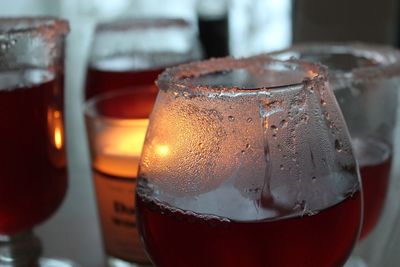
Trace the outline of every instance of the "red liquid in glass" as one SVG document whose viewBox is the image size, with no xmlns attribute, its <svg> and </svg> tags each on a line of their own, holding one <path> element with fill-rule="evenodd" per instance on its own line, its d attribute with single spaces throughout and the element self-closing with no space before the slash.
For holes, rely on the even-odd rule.
<svg viewBox="0 0 400 267">
<path fill-rule="evenodd" d="M 54 80 L 50 74 L 40 70 L 23 70 L 5 73 L 0 73 L 0 160 L 1 164 L 0 173 L 0 234 L 11 234 L 28 229 L 49 217 L 55 211 L 62 201 L 66 191 L 67 185 L 65 150 L 63 123 L 63 91 L 60 80 Z"/>
<path fill-rule="evenodd" d="M 85 99 L 86 99 L 99 94 L 112 91 L 123 88 L 131 88 L 137 90 L 141 90 L 157 94 L 158 90 L 154 82 L 158 76 L 165 68 L 157 68 L 148 70 L 137 70 L 127 69 L 120 66 L 112 60 L 108 61 L 104 61 L 99 63 L 95 63 L 89 66 L 87 73 Z"/>
<path fill-rule="evenodd" d="M 353 142 L 354 150 L 360 166 L 360 171 L 363 188 L 364 212 L 364 217 L 361 235 L 361 239 L 365 238 L 371 230 L 372 231 L 378 222 L 384 206 L 388 186 L 391 163 L 391 154 L 390 147 L 384 142 L 376 139 L 368 138 L 363 139 L 355 139 Z"/>
<path fill-rule="evenodd" d="M 218 267 L 222 266 L 239 267 L 249 266 L 254 267 L 298 267 L 341 266 L 346 260 L 357 238 L 359 226 L 361 206 L 359 193 L 333 206 L 329 207 L 315 215 L 272 220 L 248 221 L 235 221 L 215 216 L 202 215 L 177 209 L 147 198 L 139 193 L 137 199 L 138 218 L 140 222 L 139 227 L 145 241 L 145 246 L 155 265 L 159 267 Z"/>
</svg>

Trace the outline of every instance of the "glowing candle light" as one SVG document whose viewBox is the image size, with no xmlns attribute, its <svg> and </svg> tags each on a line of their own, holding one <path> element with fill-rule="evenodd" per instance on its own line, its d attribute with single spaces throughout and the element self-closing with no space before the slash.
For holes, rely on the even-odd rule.
<svg viewBox="0 0 400 267">
<path fill-rule="evenodd" d="M 107 119 L 108 121 L 107 125 L 108 127 L 99 132 L 95 141 L 97 150 L 93 162 L 94 167 L 98 170 L 107 174 L 126 177 L 137 177 L 139 160 L 148 124 L 148 119 Z M 167 152 L 164 147 L 163 153 Z"/>
</svg>

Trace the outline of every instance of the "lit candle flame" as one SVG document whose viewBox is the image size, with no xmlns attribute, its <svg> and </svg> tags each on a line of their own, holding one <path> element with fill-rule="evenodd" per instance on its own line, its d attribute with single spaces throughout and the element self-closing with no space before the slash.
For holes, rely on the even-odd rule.
<svg viewBox="0 0 400 267">
<path fill-rule="evenodd" d="M 148 119 L 130 119 L 126 120 L 120 119 L 108 119 L 106 126 L 101 131 L 97 133 L 95 140 L 96 143 L 94 147 L 97 149 L 93 163 L 96 169 L 108 174 L 127 177 L 137 177 L 138 166 L 143 144 L 145 137 L 148 123 Z"/>
</svg>

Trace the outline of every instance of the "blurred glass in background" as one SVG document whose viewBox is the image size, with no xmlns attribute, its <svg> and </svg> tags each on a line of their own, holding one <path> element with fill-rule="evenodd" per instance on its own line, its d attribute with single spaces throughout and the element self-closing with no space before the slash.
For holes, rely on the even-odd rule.
<svg viewBox="0 0 400 267">
<path fill-rule="evenodd" d="M 293 0 L 293 43 L 313 41 L 356 41 L 372 43 L 389 44 L 393 45 L 397 43 L 398 15 L 398 0 L 383 0 L 379 1 L 371 0 L 354 0 L 350 1 L 346 0 L 326 1 L 322 0 Z"/>
</svg>

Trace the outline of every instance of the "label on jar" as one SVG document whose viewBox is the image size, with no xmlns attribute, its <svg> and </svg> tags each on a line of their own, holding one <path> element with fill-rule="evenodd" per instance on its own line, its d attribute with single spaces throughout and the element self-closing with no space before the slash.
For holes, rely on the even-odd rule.
<svg viewBox="0 0 400 267">
<path fill-rule="evenodd" d="M 112 176 L 93 170 L 93 176 L 96 193 L 98 210 L 99 214 L 104 245 L 107 255 L 131 262 L 149 263 L 149 261 L 141 244 L 136 222 L 135 209 L 135 200 L 136 178 L 129 178 Z"/>
</svg>

